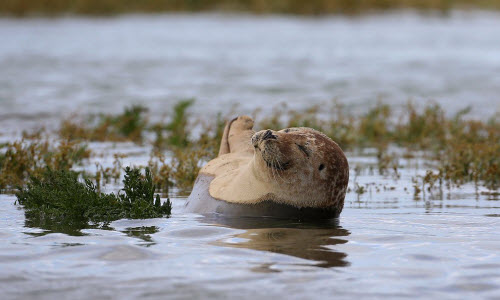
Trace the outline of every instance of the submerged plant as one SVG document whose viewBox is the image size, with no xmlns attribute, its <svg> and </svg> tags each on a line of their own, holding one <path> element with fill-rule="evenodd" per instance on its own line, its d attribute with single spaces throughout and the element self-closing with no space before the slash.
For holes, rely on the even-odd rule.
<svg viewBox="0 0 500 300">
<path fill-rule="evenodd" d="M 114 194 L 102 194 L 98 193 L 95 185 L 89 180 L 84 183 L 78 182 L 78 173 L 70 171 L 62 170 L 54 171 L 50 169 L 46 169 L 44 173 L 39 176 L 32 176 L 27 184 L 25 188 L 20 188 L 16 195 L 18 203 L 22 205 L 26 211 L 26 217 L 30 219 L 34 218 L 42 224 L 46 221 L 51 222 L 64 223 L 68 225 L 76 225 L 83 224 L 89 221 L 96 222 L 111 222 L 120 212 L 120 204 Z"/>
<path fill-rule="evenodd" d="M 122 209 L 121 217 L 137 219 L 161 217 L 166 215 L 170 215 L 171 211 L 171 204 L 169 199 L 162 204 L 159 195 L 155 193 L 156 186 L 155 186 L 151 172 L 148 167 L 145 170 L 145 176 L 141 175 L 140 169 L 136 168 L 132 169 L 130 167 L 126 167 L 123 183 L 124 183 L 124 187 L 118 196 Z"/>
<path fill-rule="evenodd" d="M 72 171 L 47 169 L 39 176 L 31 176 L 29 181 L 25 187 L 20 187 L 16 194 L 18 203 L 25 208 L 26 218 L 42 228 L 46 225 L 61 224 L 70 226 L 83 227 L 87 225 L 100 223 L 107 224 L 112 221 L 123 218 L 149 218 L 169 216 L 171 212 L 171 200 L 161 203 L 159 195 L 154 196 L 155 188 L 150 170 L 146 168 L 145 177 L 141 175 L 140 170 L 127 167 L 125 171 L 124 188 L 118 195 L 112 194 L 100 193 L 94 183 L 88 179 L 83 183 L 78 180 L 79 174 Z"/>
</svg>

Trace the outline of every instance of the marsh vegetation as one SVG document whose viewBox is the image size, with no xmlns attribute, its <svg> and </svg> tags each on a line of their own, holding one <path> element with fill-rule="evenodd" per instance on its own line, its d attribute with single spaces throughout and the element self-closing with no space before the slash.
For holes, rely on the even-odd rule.
<svg viewBox="0 0 500 300">
<path fill-rule="evenodd" d="M 309 15 L 336 14 L 356 14 L 393 9 L 417 9 L 423 11 L 435 10 L 446 12 L 454 8 L 477 8 L 496 9 L 500 8 L 500 1 L 496 0 L 469 1 L 463 0 L 370 0 L 356 1 L 334 0 L 314 0 L 310 1 L 290 0 L 281 1 L 265 0 L 197 0 L 193 1 L 183 0 L 165 0 L 161 1 L 149 0 L 138 1 L 122 0 L 80 0 L 72 1 L 50 0 L 4 0 L 0 5 L 0 13 L 21 16 L 32 14 L 44 14 L 51 15 L 67 13 L 95 15 L 105 15 L 135 12 L 175 12 L 184 11 L 189 12 L 212 11 L 238 11 L 258 13 L 279 13 Z"/>
<path fill-rule="evenodd" d="M 465 109 L 452 116 L 447 116 L 442 108 L 434 103 L 419 108 L 410 102 L 398 113 L 389 106 L 380 101 L 363 115 L 355 115 L 349 112 L 341 102 L 326 104 L 299 111 L 280 107 L 265 115 L 258 111 L 254 112 L 257 129 L 271 129 L 278 130 L 289 127 L 312 127 L 325 133 L 340 145 L 343 150 L 349 153 L 361 153 L 367 149 L 372 151 L 377 161 L 376 171 L 383 176 L 399 176 L 401 167 L 399 159 L 420 159 L 425 161 L 424 167 L 425 175 L 415 177 L 413 187 L 417 196 L 423 186 L 430 192 L 435 189 L 449 189 L 470 183 L 494 193 L 500 186 L 500 122 L 497 114 L 485 120 L 476 120 L 466 117 L 470 109 Z M 150 159 L 146 166 L 151 174 L 151 182 L 166 194 L 171 186 L 189 191 L 203 163 L 216 157 L 224 124 L 222 115 L 210 122 L 191 116 L 188 111 L 195 101 L 187 100 L 175 104 L 166 120 L 152 124 L 148 123 L 147 108 L 138 106 L 125 108 L 123 114 L 93 116 L 94 123 L 79 123 L 66 120 L 62 122 L 55 139 L 49 140 L 45 135 L 55 137 L 54 133 L 36 134 L 26 134 L 22 140 L 3 145 L 0 157 L 0 187 L 5 191 L 24 186 L 29 179 L 42 178 L 47 175 L 46 168 L 56 172 L 72 170 L 75 164 L 84 164 L 92 154 L 87 143 L 91 141 L 130 141 L 141 145 L 150 144 Z M 116 181 L 122 176 L 123 170 L 122 156 L 115 153 L 113 167 L 105 168 L 97 164 L 95 173 L 78 172 L 93 183 L 98 189 L 112 178 Z M 362 195 L 367 188 L 357 185 L 351 189 Z M 359 174 L 359 166 L 352 166 Z"/>
</svg>

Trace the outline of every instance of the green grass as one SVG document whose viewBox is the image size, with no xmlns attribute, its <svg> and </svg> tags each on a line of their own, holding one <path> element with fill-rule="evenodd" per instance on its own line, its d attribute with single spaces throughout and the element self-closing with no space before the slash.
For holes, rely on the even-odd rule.
<svg viewBox="0 0 500 300">
<path fill-rule="evenodd" d="M 118 115 L 106 114 L 102 114 L 98 116 L 92 116 L 80 121 L 76 121 L 74 116 L 63 121 L 59 130 L 59 136 L 64 139 L 73 140 L 106 141 L 115 141 L 119 142 L 126 141 L 131 141 L 137 143 L 141 143 L 143 139 L 143 133 L 147 124 L 147 120 L 145 116 L 148 108 L 138 105 L 134 105 L 129 107 L 125 107 L 123 113 Z"/>
<path fill-rule="evenodd" d="M 188 110 L 194 103 L 194 99 L 189 99 L 180 101 L 174 105 L 172 113 L 169 123 L 157 123 L 152 126 L 151 129 L 155 134 L 156 138 L 154 144 L 155 148 L 163 149 L 168 146 L 178 147 L 183 148 L 189 145 L 189 140 L 190 128 L 188 125 L 188 119 L 189 117 Z"/>
<path fill-rule="evenodd" d="M 195 103 L 193 99 L 189 99 L 180 101 L 174 105 L 171 115 L 166 123 L 157 123 L 152 125 L 149 130 L 155 132 L 155 139 L 153 142 L 154 149 L 149 165 L 156 174 L 159 181 L 158 184 L 163 187 L 163 190 L 168 190 L 169 186 L 174 185 L 182 190 L 189 190 L 197 176 L 201 166 L 205 162 L 217 156 L 225 122 L 219 113 L 214 123 L 202 124 L 202 121 L 192 117 L 189 113 L 189 108 Z M 191 129 L 196 126 L 203 126 L 200 136 L 195 139 L 191 134 Z M 165 164 L 165 159 L 162 151 L 169 150 L 172 160 L 170 165 Z"/>
<path fill-rule="evenodd" d="M 9 143 L 3 147 L 6 149 L 0 155 L 0 191 L 12 188 L 16 186 L 23 185 L 30 176 L 36 176 L 42 173 L 46 167 L 56 170 L 69 170 L 75 165 L 81 165 L 85 160 L 89 158 L 91 153 L 86 145 L 65 140 L 62 140 L 55 144 L 46 140 L 27 140 L 23 139 Z"/>
<path fill-rule="evenodd" d="M 145 176 L 141 175 L 140 169 L 126 167 L 125 170 L 124 187 L 117 195 L 113 194 L 100 193 L 93 182 L 87 179 L 84 183 L 78 180 L 79 174 L 75 172 L 66 170 L 52 170 L 48 168 L 39 176 L 31 176 L 27 184 L 20 188 L 16 194 L 17 202 L 25 208 L 27 222 L 41 228 L 59 226 L 79 227 L 84 228 L 89 225 L 101 223 L 108 224 L 112 221 L 123 218 L 139 219 L 169 216 L 171 212 L 171 204 L 169 200 L 162 204 L 158 195 L 154 196 L 155 188 L 150 170 L 145 169 Z"/>
</svg>

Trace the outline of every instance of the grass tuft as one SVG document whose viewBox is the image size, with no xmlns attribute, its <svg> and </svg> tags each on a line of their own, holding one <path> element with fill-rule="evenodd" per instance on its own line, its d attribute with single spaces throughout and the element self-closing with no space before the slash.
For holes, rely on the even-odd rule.
<svg viewBox="0 0 500 300">
<path fill-rule="evenodd" d="M 56 170 L 70 170 L 74 165 L 83 163 L 83 161 L 89 158 L 91 153 L 87 146 L 66 140 L 59 141 L 59 144 L 55 147 L 51 145 L 49 141 L 43 141 L 39 140 L 27 141 L 23 139 L 22 140 L 9 143 L 5 146 L 6 150 L 0 156 L 0 191 L 18 186 L 23 185 L 30 176 L 39 176 L 47 167 Z"/>
<path fill-rule="evenodd" d="M 152 130 L 156 136 L 154 146 L 159 149 L 163 149 L 168 146 L 183 148 L 189 145 L 189 136 L 190 132 L 188 124 L 188 119 L 189 115 L 187 111 L 194 103 L 194 99 L 190 99 L 186 100 L 183 100 L 177 103 L 173 108 L 173 114 L 169 123 L 157 123 L 152 126 Z"/>
<path fill-rule="evenodd" d="M 142 219 L 169 216 L 171 212 L 171 204 L 169 199 L 162 204 L 158 195 L 154 198 L 155 188 L 150 170 L 146 169 L 145 176 L 142 176 L 140 170 L 127 167 L 125 171 L 124 188 L 118 195 L 112 194 L 100 193 L 94 183 L 88 179 L 83 183 L 78 180 L 79 174 L 75 172 L 66 170 L 53 170 L 48 168 L 39 176 L 31 176 L 29 181 L 24 187 L 20 187 L 16 194 L 17 202 L 25 208 L 26 217 L 29 223 L 37 225 L 42 228 L 56 224 L 83 228 L 91 224 L 101 223 L 105 224 L 118 219 L 125 218 Z"/>
<path fill-rule="evenodd" d="M 73 121 L 74 118 L 64 120 L 61 124 L 59 131 L 59 136 L 64 139 L 73 140 L 108 141 L 114 141 L 118 142 L 131 141 L 137 143 L 142 143 L 143 139 L 143 133 L 147 124 L 147 120 L 145 116 L 147 108 L 139 105 L 135 105 L 130 107 L 126 107 L 121 115 L 112 115 L 106 114 L 91 118 L 85 121 Z"/>
</svg>

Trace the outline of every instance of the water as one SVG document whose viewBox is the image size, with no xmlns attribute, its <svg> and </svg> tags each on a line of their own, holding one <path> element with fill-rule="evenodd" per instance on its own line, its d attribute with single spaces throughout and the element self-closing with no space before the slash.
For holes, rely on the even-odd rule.
<svg viewBox="0 0 500 300">
<path fill-rule="evenodd" d="M 181 213 L 185 198 L 175 198 L 173 215 L 170 219 L 122 220 L 111 223 L 112 230 L 82 229 L 83 236 L 74 236 L 25 227 L 23 211 L 13 205 L 14 197 L 1 195 L 0 222 L 2 243 L 0 247 L 0 287 L 4 299 L 52 299 L 57 297 L 77 299 L 100 298 L 120 299 L 124 298 L 159 299 L 169 298 L 196 299 L 233 297 L 269 299 L 286 295 L 293 299 L 336 297 L 341 298 L 424 298 L 457 299 L 472 298 L 497 299 L 500 291 L 500 238 L 497 232 L 500 227 L 500 206 L 497 201 L 475 200 L 465 196 L 458 200 L 410 201 L 399 193 L 393 201 L 385 195 L 362 197 L 360 202 L 351 192 L 339 223 L 299 223 L 288 221 L 249 219 L 215 219 Z"/>
<path fill-rule="evenodd" d="M 56 298 L 87 299 L 92 297 L 102 299 L 162 299 L 166 298 L 195 299 L 217 298 L 270 299 L 283 296 L 293 299 L 336 297 L 341 299 L 416 298 L 462 299 L 467 298 L 499 299 L 500 291 L 500 205 L 498 196 L 485 195 L 470 185 L 457 189 L 438 191 L 414 196 L 411 178 L 424 172 L 416 167 L 416 161 L 402 161 L 398 174 L 374 175 L 369 171 L 376 158 L 347 153 L 352 166 L 363 166 L 362 171 L 351 171 L 351 189 L 358 184 L 366 188 L 366 193 L 359 195 L 352 190 L 347 194 L 345 207 L 340 219 L 318 222 L 308 222 L 255 218 L 222 218 L 183 213 L 186 197 L 173 190 L 170 195 L 174 204 L 172 217 L 142 220 L 117 220 L 104 229 L 91 228 L 80 230 L 40 228 L 26 220 L 22 209 L 15 204 L 15 195 L 0 195 L 0 287 L 3 299 L 52 299 Z M 148 156 L 127 144 L 115 144 L 116 149 L 134 149 L 124 163 L 146 164 Z M 111 156 L 110 149 L 103 148 L 104 157 L 94 158 L 104 161 Z"/>
<path fill-rule="evenodd" d="M 450 113 L 472 104 L 472 116 L 483 118 L 499 109 L 500 75 L 500 18 L 498 14 L 481 12 L 455 13 L 446 18 L 405 13 L 353 18 L 334 17 L 322 19 L 220 15 L 181 15 L 133 16 L 105 19 L 0 19 L 0 140 L 8 141 L 19 136 L 20 130 L 56 124 L 71 113 L 115 112 L 132 103 L 142 103 L 152 108 L 152 118 L 164 115 L 175 101 L 187 97 L 198 98 L 193 115 L 212 115 L 219 111 L 228 111 L 238 102 L 238 113 L 267 108 L 285 100 L 292 106 L 300 108 L 338 98 L 355 110 L 362 111 L 379 97 L 395 106 L 402 105 L 410 98 L 421 100 L 435 99 Z M 422 162 L 401 160 L 400 174 L 377 175 L 367 168 L 357 175 L 354 166 L 373 167 L 376 158 L 355 153 L 347 153 L 352 170 L 344 212 L 338 221 L 301 223 L 284 220 L 211 218 L 182 212 L 186 197 L 174 190 L 170 195 L 174 205 L 172 218 L 115 221 L 106 229 L 50 230 L 38 228 L 26 220 L 22 209 L 14 204 L 15 195 L 0 195 L 0 290 L 2 299 L 78 299 L 251 298 L 272 299 L 351 298 L 374 299 L 381 298 L 500 299 L 500 204 L 498 196 L 484 194 L 472 185 L 414 196 L 412 178 L 423 173 Z M 90 147 L 97 154 L 85 168 L 91 168 L 97 160 L 105 167 L 113 163 L 112 153 L 129 153 L 123 164 L 147 164 L 150 148 L 123 143 L 91 143 Z M 356 184 L 364 186 L 367 192 L 358 196 L 354 191 Z"/>
<path fill-rule="evenodd" d="M 172 104 L 180 99 L 193 97 L 197 99 L 196 113 L 213 114 L 222 111 L 229 111 L 235 103 L 239 103 L 238 113 L 248 113 L 259 107 L 264 110 L 285 101 L 294 108 L 324 102 L 335 98 L 347 103 L 356 110 L 362 110 L 379 98 L 396 106 L 412 99 L 416 102 L 434 100 L 444 105 L 450 113 L 472 104 L 475 116 L 489 115 L 500 109 L 499 89 L 500 83 L 500 14 L 485 12 L 454 12 L 449 17 L 421 16 L 411 13 L 403 13 L 355 18 L 338 17 L 320 18 L 299 18 L 272 16 L 219 15 L 185 15 L 129 16 L 99 19 L 74 18 L 13 20 L 0 18 L 0 126 L 12 130 L 13 120 L 22 120 L 15 125 L 35 127 L 74 112 L 117 112 L 130 103 L 144 103 L 157 115 L 163 115 Z"/>
</svg>

